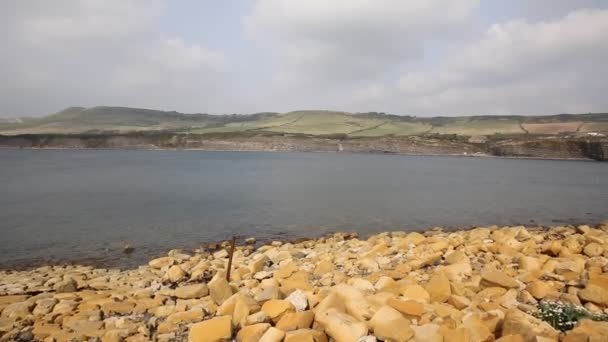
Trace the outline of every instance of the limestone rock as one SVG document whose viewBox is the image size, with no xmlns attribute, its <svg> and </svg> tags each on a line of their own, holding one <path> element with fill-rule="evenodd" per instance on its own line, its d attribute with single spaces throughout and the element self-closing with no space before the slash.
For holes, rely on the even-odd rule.
<svg viewBox="0 0 608 342">
<path fill-rule="evenodd" d="M 437 302 L 441 303 L 447 301 L 451 294 L 451 290 L 450 283 L 448 279 L 445 275 L 441 274 L 436 274 L 430 279 L 425 288 L 428 293 L 429 293 L 431 302 Z"/>
<path fill-rule="evenodd" d="M 555 330 L 552 326 L 545 322 L 523 312 L 517 309 L 510 309 L 506 314 L 503 322 L 502 335 L 521 335 L 525 342 L 532 342 L 536 341 L 536 337 L 539 336 L 558 340 L 559 332 Z"/>
<path fill-rule="evenodd" d="M 313 322 L 314 318 L 314 313 L 311 311 L 304 311 L 300 312 L 288 312 L 282 315 L 276 324 L 276 328 L 280 329 L 284 331 L 289 331 L 301 329 L 310 328 Z"/>
<path fill-rule="evenodd" d="M 78 286 L 76 281 L 72 278 L 71 277 L 67 277 L 66 279 L 55 284 L 53 288 L 58 293 L 76 292 Z"/>
<path fill-rule="evenodd" d="M 410 327 L 409 321 L 398 311 L 389 306 L 383 306 L 377 311 L 369 322 L 369 325 L 372 329 L 375 336 L 381 340 L 395 341 L 396 342 L 407 341 L 414 335 L 414 331 Z"/>
<path fill-rule="evenodd" d="M 603 248 L 600 244 L 593 242 L 586 245 L 583 250 L 586 256 L 592 257 L 601 256 L 603 253 Z"/>
<path fill-rule="evenodd" d="M 293 331 L 287 332 L 283 341 L 286 342 L 328 342 L 327 336 L 322 332 L 317 330 L 309 329 L 300 329 Z"/>
<path fill-rule="evenodd" d="M 608 275 L 600 275 L 592 278 L 587 282 L 586 287 L 578 292 L 579 298 L 585 301 L 592 302 L 596 304 L 604 305 L 608 305 Z"/>
<path fill-rule="evenodd" d="M 366 324 L 343 312 L 341 312 L 333 308 L 326 310 L 315 315 L 315 320 L 325 331 L 325 332 L 337 342 L 348 342 L 357 341 L 359 338 L 367 335 L 368 329 Z"/>
<path fill-rule="evenodd" d="M 161 258 L 154 259 L 149 262 L 148 265 L 153 268 L 157 269 L 161 269 L 161 268 L 173 265 L 175 263 L 175 259 L 172 257 L 159 257 Z"/>
<path fill-rule="evenodd" d="M 299 290 L 296 290 L 284 299 L 288 301 L 293 304 L 293 305 L 297 311 L 303 311 L 307 309 L 308 305 L 308 300 L 306 296 L 303 291 Z"/>
<path fill-rule="evenodd" d="M 406 285 L 400 289 L 400 293 L 405 299 L 409 299 L 417 301 L 424 303 L 428 303 L 431 299 L 429 292 L 419 285 Z"/>
<path fill-rule="evenodd" d="M 258 342 L 264 333 L 270 328 L 270 324 L 264 323 L 258 323 L 260 324 L 255 324 L 244 327 L 238 332 L 236 338 L 237 342 Z"/>
<path fill-rule="evenodd" d="M 186 279 L 187 275 L 185 271 L 178 265 L 175 265 L 170 267 L 166 275 L 166 278 L 170 281 L 174 283 L 176 283 Z"/>
<path fill-rule="evenodd" d="M 233 291 L 229 283 L 226 281 L 224 272 L 218 272 L 207 285 L 210 295 L 216 304 L 220 305 L 227 299 L 233 295 Z"/>
<path fill-rule="evenodd" d="M 503 272 L 495 270 L 487 270 L 481 273 L 482 283 L 488 287 L 497 286 L 507 288 L 518 288 L 519 284 L 513 278 L 508 276 Z"/>
<path fill-rule="evenodd" d="M 421 316 L 424 311 L 424 305 L 419 302 L 412 300 L 403 301 L 395 298 L 389 298 L 387 302 L 388 305 L 395 309 L 403 314 L 413 316 Z"/>
<path fill-rule="evenodd" d="M 231 322 L 232 318 L 229 316 L 222 316 L 194 324 L 190 329 L 188 337 L 188 342 L 220 342 L 229 341 L 232 336 L 232 329 Z"/>
<path fill-rule="evenodd" d="M 174 295 L 179 298 L 184 299 L 193 299 L 205 297 L 209 294 L 209 290 L 206 284 L 193 284 L 195 285 L 190 285 L 178 287 L 174 290 Z"/>
<path fill-rule="evenodd" d="M 262 336 L 259 340 L 259 342 L 281 342 L 285 336 L 285 332 L 279 329 L 272 327 L 270 327 Z"/>
<path fill-rule="evenodd" d="M 269 318 L 275 322 L 277 322 L 280 320 L 281 316 L 288 312 L 294 312 L 295 310 L 294 306 L 289 301 L 283 300 L 274 299 L 266 302 L 262 306 L 261 310 L 267 314 Z"/>
</svg>

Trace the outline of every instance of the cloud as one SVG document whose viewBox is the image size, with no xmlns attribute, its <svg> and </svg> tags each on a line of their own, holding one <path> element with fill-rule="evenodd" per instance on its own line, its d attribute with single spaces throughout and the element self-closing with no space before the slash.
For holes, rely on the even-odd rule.
<svg viewBox="0 0 608 342">
<path fill-rule="evenodd" d="M 608 59 L 608 10 L 577 10 L 555 21 L 531 23 L 523 18 L 493 25 L 478 39 L 450 51 L 439 66 L 427 70 L 408 72 L 399 81 L 398 94 L 406 100 L 401 106 L 411 112 L 431 114 L 437 113 L 450 114 L 469 113 L 518 114 L 600 111 L 606 109 L 608 102 L 604 95 L 608 89 L 606 81 L 608 69 L 604 61 Z"/>
<path fill-rule="evenodd" d="M 322 86 L 377 79 L 392 71 L 395 65 L 418 59 L 423 55 L 425 46 L 435 40 L 456 35 L 466 27 L 471 15 L 478 5 L 478 0 L 456 0 L 452 1 L 432 0 L 409 1 L 393 0 L 314 0 L 302 1 L 258 0 L 255 4 L 252 14 L 245 18 L 246 31 L 253 37 L 269 41 L 275 51 L 278 64 L 274 79 L 283 85 L 316 84 Z"/>
<path fill-rule="evenodd" d="M 158 20 L 164 13 L 167 2 L 159 0 L 86 0 L 72 1 L 64 0 L 44 1 L 29 0 L 16 2 L 1 2 L 0 7 L 0 27 L 6 42 L 0 48 L 0 78 L 11 80 L 0 85 L 3 115 L 33 115 L 47 114 L 71 105 L 93 106 L 103 104 L 177 109 L 185 111 L 200 111 L 211 110 L 215 100 L 215 90 L 226 78 L 227 61 L 221 52 L 211 50 L 199 44 L 188 42 L 178 36 L 164 36 L 158 28 Z"/>
</svg>

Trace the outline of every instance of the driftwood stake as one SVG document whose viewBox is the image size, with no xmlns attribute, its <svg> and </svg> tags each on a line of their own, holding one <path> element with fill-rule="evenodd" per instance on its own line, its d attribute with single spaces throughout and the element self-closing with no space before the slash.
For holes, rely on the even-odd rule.
<svg viewBox="0 0 608 342">
<path fill-rule="evenodd" d="M 230 277 L 232 265 L 232 261 L 234 252 L 236 245 L 236 236 L 233 236 L 232 239 L 231 244 L 231 248 L 229 254 L 229 258 L 226 276 L 226 280 L 229 282 L 230 281 Z"/>
</svg>

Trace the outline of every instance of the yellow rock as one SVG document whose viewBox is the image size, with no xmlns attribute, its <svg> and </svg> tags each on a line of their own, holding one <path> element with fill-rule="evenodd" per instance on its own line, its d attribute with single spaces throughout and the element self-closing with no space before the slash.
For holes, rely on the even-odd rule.
<svg viewBox="0 0 608 342">
<path fill-rule="evenodd" d="M 606 341 L 608 338 L 608 322 L 598 322 L 587 319 L 581 319 L 575 328 L 567 333 L 563 341 L 567 342 L 590 341 Z"/>
<path fill-rule="evenodd" d="M 264 333 L 270 328 L 270 324 L 266 323 L 258 323 L 260 324 L 255 324 L 244 327 L 237 333 L 236 341 L 240 342 L 258 342 Z"/>
<path fill-rule="evenodd" d="M 164 267 L 173 265 L 175 263 L 175 259 L 172 257 L 162 257 L 160 258 L 154 259 L 149 262 L 149 266 L 153 268 L 160 269 Z"/>
<path fill-rule="evenodd" d="M 127 301 L 124 301 L 120 302 L 110 302 L 102 305 L 101 308 L 105 315 L 118 314 L 130 314 L 135 306 L 135 303 Z"/>
<path fill-rule="evenodd" d="M 511 335 L 505 335 L 496 340 L 496 342 L 524 342 L 524 340 L 522 336 L 518 334 L 515 334 Z"/>
<path fill-rule="evenodd" d="M 381 340 L 386 341 L 394 341 L 396 342 L 407 341 L 414 335 L 414 331 L 411 328 L 409 322 L 400 312 L 389 306 L 384 306 L 379 309 L 368 323 L 372 329 L 375 336 Z"/>
<path fill-rule="evenodd" d="M 417 316 L 421 316 L 424 311 L 424 305 L 419 302 L 412 300 L 403 301 L 395 298 L 389 298 L 387 302 L 388 305 L 405 315 Z"/>
<path fill-rule="evenodd" d="M 525 342 L 531 342 L 535 341 L 536 337 L 539 336 L 553 339 L 557 341 L 559 334 L 551 325 L 517 309 L 510 309 L 506 314 L 503 322 L 502 335 L 521 335 Z"/>
<path fill-rule="evenodd" d="M 314 313 L 311 311 L 303 311 L 301 312 L 288 312 L 282 315 L 282 316 L 276 325 L 276 328 L 280 329 L 287 332 L 288 331 L 310 328 L 314 319 Z"/>
<path fill-rule="evenodd" d="M 221 305 L 222 303 L 233 295 L 233 291 L 229 284 L 226 280 L 224 272 L 219 272 L 214 275 L 211 281 L 207 284 L 209 291 L 210 295 L 214 301 L 217 305 Z"/>
<path fill-rule="evenodd" d="M 236 299 L 232 316 L 232 322 L 234 326 L 241 326 L 245 324 L 245 320 L 249 315 L 252 309 L 248 302 L 244 297 L 240 296 L 240 297 Z"/>
<path fill-rule="evenodd" d="M 441 273 L 433 276 L 426 285 L 426 291 L 429 293 L 431 302 L 443 302 L 447 301 L 451 294 L 451 290 L 450 283 L 447 277 Z"/>
<path fill-rule="evenodd" d="M 407 299 L 418 301 L 424 303 L 428 303 L 430 300 L 430 294 L 423 287 L 419 285 L 414 284 L 412 285 L 405 285 L 400 288 L 400 294 Z"/>
<path fill-rule="evenodd" d="M 170 281 L 174 283 L 176 283 L 186 279 L 187 275 L 183 269 L 178 265 L 175 265 L 170 267 L 166 275 L 166 278 Z"/>
<path fill-rule="evenodd" d="M 298 267 L 292 262 L 291 262 L 286 265 L 279 267 L 279 269 L 278 270 L 274 272 L 274 276 L 278 278 L 287 278 L 291 276 L 292 274 L 298 270 Z"/>
<path fill-rule="evenodd" d="M 188 311 L 178 312 L 172 314 L 167 317 L 166 321 L 172 324 L 178 324 L 184 322 L 190 322 L 199 321 L 203 319 L 204 315 L 203 311 L 199 309 L 193 309 Z"/>
<path fill-rule="evenodd" d="M 414 332 L 414 337 L 408 341 L 415 342 L 444 342 L 444 338 L 440 330 L 440 326 L 436 324 L 429 323 L 419 326 L 413 326 L 411 327 Z"/>
<path fill-rule="evenodd" d="M 272 327 L 270 327 L 262 336 L 259 341 L 260 342 L 278 342 L 282 341 L 286 333 L 279 329 Z"/>
<path fill-rule="evenodd" d="M 293 331 L 287 332 L 284 339 L 284 342 L 328 342 L 327 336 L 322 332 L 317 330 L 309 329 L 300 329 Z"/>
<path fill-rule="evenodd" d="M 449 265 L 461 263 L 469 263 L 470 261 L 466 254 L 460 251 L 455 251 L 448 254 L 445 258 L 445 263 Z"/>
<path fill-rule="evenodd" d="M 179 298 L 184 299 L 190 299 L 201 298 L 208 295 L 209 291 L 206 284 L 193 284 L 195 285 L 190 285 L 178 287 L 174 290 L 174 295 Z"/>
<path fill-rule="evenodd" d="M 508 276 L 503 272 L 495 270 L 487 270 L 482 272 L 481 276 L 482 278 L 482 284 L 487 287 L 491 287 L 498 286 L 506 288 L 518 288 L 519 284 L 513 278 Z"/>
<path fill-rule="evenodd" d="M 367 335 L 368 329 L 366 324 L 358 321 L 353 317 L 343 312 L 337 311 L 336 309 L 330 308 L 330 309 L 316 314 L 315 320 L 325 331 L 325 332 L 337 342 L 349 342 L 356 341 L 361 337 Z"/>
<path fill-rule="evenodd" d="M 600 244 L 593 242 L 588 244 L 584 247 L 584 252 L 586 256 L 592 257 L 601 256 L 603 253 L 603 248 Z"/>
<path fill-rule="evenodd" d="M 316 266 L 314 270 L 314 275 L 318 276 L 322 276 L 328 273 L 333 272 L 335 268 L 334 264 L 328 261 L 320 261 Z"/>
<path fill-rule="evenodd" d="M 222 342 L 231 340 L 232 335 L 231 316 L 221 316 L 192 325 L 188 337 L 188 342 Z"/>
<path fill-rule="evenodd" d="M 470 263 L 457 263 L 453 264 L 443 267 L 441 270 L 451 282 L 461 282 L 472 275 L 472 269 Z"/>
<path fill-rule="evenodd" d="M 478 315 L 473 314 L 465 319 L 463 322 L 464 326 L 468 333 L 469 337 L 469 341 L 485 342 L 489 342 L 494 341 L 494 335 L 490 330 L 483 322 Z"/>
<path fill-rule="evenodd" d="M 546 282 L 540 281 L 537 280 L 530 283 L 526 286 L 526 289 L 534 298 L 539 299 L 545 298 L 552 290 L 552 287 L 547 284 Z"/>
<path fill-rule="evenodd" d="M 288 312 L 294 312 L 295 308 L 291 302 L 284 300 L 273 299 L 264 303 L 261 310 L 267 314 L 270 319 L 274 322 L 278 322 L 280 320 L 281 316 Z"/>
<path fill-rule="evenodd" d="M 250 262 L 249 267 L 250 270 L 252 274 L 258 273 L 259 272 L 263 270 L 265 265 L 270 261 L 269 257 L 266 255 L 262 254 L 262 257 L 256 259 Z"/>
<path fill-rule="evenodd" d="M 461 310 L 469 306 L 471 302 L 469 299 L 463 296 L 453 295 L 452 295 L 448 298 L 447 302 L 453 306 L 457 309 Z"/>
<path fill-rule="evenodd" d="M 596 276 L 588 280 L 586 287 L 578 292 L 578 295 L 580 299 L 602 305 L 608 305 L 608 274 L 606 275 L 602 275 Z"/>
</svg>

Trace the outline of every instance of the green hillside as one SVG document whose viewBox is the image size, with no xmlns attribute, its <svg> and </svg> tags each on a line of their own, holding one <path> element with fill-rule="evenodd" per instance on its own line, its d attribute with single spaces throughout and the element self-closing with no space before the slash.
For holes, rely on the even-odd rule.
<svg viewBox="0 0 608 342">
<path fill-rule="evenodd" d="M 591 132 L 608 134 L 608 114 L 565 114 L 546 116 L 473 116 L 418 118 L 409 116 L 388 115 L 383 113 L 352 113 L 329 111 L 298 111 L 286 113 L 264 113 L 240 115 L 185 114 L 174 112 L 122 107 L 96 107 L 90 108 L 72 107 L 43 118 L 26 118 L 0 121 L 0 135 L 64 133 L 121 133 L 143 131 L 164 131 L 176 133 L 210 134 L 215 133 L 248 133 L 265 132 L 285 134 L 297 134 L 317 136 L 330 135 L 346 135 L 351 137 L 398 136 L 433 134 L 451 134 L 467 136 L 503 134 L 507 135 L 522 134 L 549 135 L 578 133 L 583 134 Z"/>
</svg>

